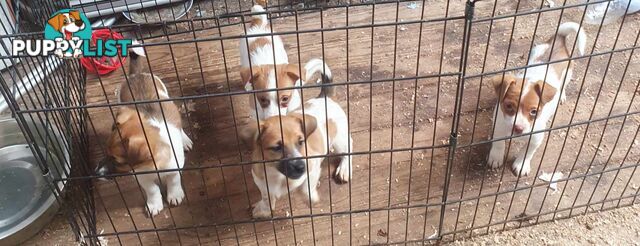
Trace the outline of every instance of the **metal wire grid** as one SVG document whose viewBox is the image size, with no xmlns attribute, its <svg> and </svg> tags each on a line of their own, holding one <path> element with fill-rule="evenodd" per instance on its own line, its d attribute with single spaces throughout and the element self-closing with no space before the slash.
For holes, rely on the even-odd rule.
<svg viewBox="0 0 640 246">
<path fill-rule="evenodd" d="M 84 104 L 84 71 L 77 62 L 62 61 L 45 57 L 2 57 L 3 66 L 8 68 L 2 72 L 0 87 L 4 100 L 2 106 L 3 111 L 9 108 L 19 124 L 25 136 L 30 142 L 30 146 L 37 159 L 48 186 L 52 191 L 60 204 L 68 204 L 75 209 L 63 210 L 74 232 L 89 231 L 90 227 L 96 224 L 91 219 L 95 217 L 91 190 L 84 188 L 92 185 L 87 181 L 57 180 L 53 177 L 84 175 L 90 173 L 81 165 L 74 165 L 70 163 L 87 163 L 87 143 L 84 121 L 86 117 L 84 110 L 48 111 L 29 113 L 19 113 L 19 108 L 36 108 L 45 109 Z M 22 35 L 21 22 L 23 14 L 46 23 L 48 16 L 42 16 L 43 12 L 50 13 L 56 12 L 52 7 L 61 5 L 55 1 L 37 1 L 28 4 L 36 4 L 42 8 L 25 13 L 21 12 L 23 2 L 14 2 L 17 8 L 12 11 L 2 8 L 3 13 L 7 16 L 14 16 L 16 20 L 16 26 L 9 26 L 5 23 L 0 24 L 4 34 L 1 39 L 12 39 L 18 37 L 22 39 L 42 39 L 42 33 Z M 63 191 L 81 195 L 67 198 L 60 187 L 61 182 L 67 188 Z M 51 162 L 52 155 L 56 155 L 61 162 L 57 165 L 46 165 Z M 46 128 L 31 128 L 29 122 L 39 122 Z M 10 48 L 2 41 L 2 47 L 6 53 L 10 55 Z M 62 157 L 63 153 L 69 153 L 69 161 Z M 63 136 L 65 139 L 56 139 L 54 135 Z M 40 141 L 45 146 L 40 146 L 33 141 Z"/>
<path fill-rule="evenodd" d="M 64 210 L 74 231 L 79 234 L 82 228 L 85 232 L 96 223 L 90 219 L 95 218 L 91 189 L 86 189 L 92 184 L 85 180 L 61 180 L 53 177 L 67 177 L 91 174 L 85 165 L 72 165 L 72 163 L 88 163 L 86 130 L 83 126 L 87 116 L 84 110 L 46 111 L 30 113 L 19 113 L 19 108 L 37 108 L 46 109 L 74 105 L 82 105 L 84 98 L 83 91 L 84 71 L 77 62 L 55 61 L 41 57 L 30 58 L 24 57 L 19 60 L 3 59 L 6 65 L 13 66 L 3 73 L 1 87 L 3 96 L 29 142 L 33 153 L 40 162 L 39 164 L 48 186 L 52 191 L 60 204 L 67 204 L 75 209 Z M 60 69 L 53 70 L 44 77 L 40 74 L 29 75 L 29 71 L 35 71 L 39 69 L 47 70 L 58 65 Z M 32 128 L 28 122 L 40 122 L 46 128 Z M 52 155 L 56 155 L 61 162 L 57 165 L 51 165 Z M 70 154 L 70 160 L 61 157 L 64 152 Z M 32 87 L 31 92 L 25 92 L 20 88 Z M 65 196 L 64 193 L 78 194 L 78 196 Z M 54 135 L 63 136 L 65 139 L 57 139 Z M 20 95 L 20 100 L 13 99 L 15 95 Z M 61 188 L 60 184 L 64 184 L 64 192 Z M 42 141 L 38 145 L 33 141 Z"/>
<path fill-rule="evenodd" d="M 588 212 L 597 204 L 596 211 L 635 203 L 638 194 L 632 183 L 637 180 L 636 170 L 638 161 L 627 160 L 638 156 L 632 153 L 639 125 L 633 117 L 639 112 L 634 111 L 635 92 L 629 101 L 626 111 L 614 113 L 614 108 L 625 81 L 637 90 L 639 82 L 628 72 L 637 46 L 638 30 L 635 30 L 635 41 L 625 47 L 616 46 L 625 24 L 631 17 L 624 17 L 616 33 L 612 49 L 595 52 L 603 26 L 597 28 L 597 32 L 589 32 L 590 38 L 595 38 L 590 53 L 582 56 L 572 55 L 571 61 L 584 68 L 582 79 L 577 74 L 574 86 L 579 84 L 577 103 L 587 92 L 583 90 L 592 59 L 606 58 L 606 72 L 615 54 L 629 54 L 608 113 L 602 117 L 596 117 L 594 112 L 608 73 L 604 72 L 588 119 L 574 121 L 575 110 L 566 124 L 557 125 L 554 117 L 551 126 L 542 132 L 548 132 L 543 150 L 537 153 L 543 158 L 537 164 L 536 178 L 541 170 L 552 133 L 566 129 L 559 156 L 564 152 L 570 129 L 585 127 L 583 140 L 569 170 L 569 176 L 559 182 L 579 182 L 578 191 L 568 207 L 559 207 L 567 189 L 561 191 L 560 198 L 552 209 L 544 209 L 545 202 L 552 203 L 546 183 L 533 181 L 532 185 L 520 178 L 511 180 L 509 172 L 498 171 L 498 180 L 492 179 L 491 172 L 484 168 L 475 168 L 472 162 L 485 155 L 477 149 L 488 143 L 502 139 L 487 140 L 476 139 L 476 130 L 480 130 L 480 116 L 485 109 L 480 99 L 487 98 L 482 92 L 484 77 L 529 68 L 509 64 L 513 55 L 527 53 L 533 47 L 535 38 L 522 51 L 513 42 L 517 18 L 535 17 L 534 36 L 537 33 L 541 18 L 545 12 L 559 12 L 561 17 L 565 11 L 584 11 L 585 3 L 564 4 L 546 9 L 542 0 L 537 9 L 520 11 L 520 5 L 525 3 L 517 2 L 514 13 L 498 14 L 499 3 L 494 2 L 489 16 L 474 13 L 476 3 L 467 2 L 464 7 L 448 2 L 442 17 L 425 18 L 427 2 L 423 1 L 419 20 L 399 20 L 400 7 L 411 1 L 371 2 L 361 4 L 341 4 L 324 8 L 303 9 L 306 10 L 319 10 L 320 28 L 299 29 L 301 15 L 296 9 L 290 18 L 295 18 L 295 30 L 275 32 L 280 35 L 296 35 L 297 51 L 289 53 L 297 55 L 298 61 L 301 61 L 300 34 L 320 33 L 322 56 L 325 57 L 325 33 L 344 31 L 346 39 L 346 64 L 350 64 L 350 30 L 370 30 L 368 75 L 357 81 L 346 65 L 346 79 L 339 78 L 332 85 L 346 90 L 347 113 L 351 119 L 352 111 L 350 88 L 361 85 L 369 90 L 368 104 L 370 107 L 368 117 L 368 146 L 362 151 L 352 151 L 353 156 L 364 156 L 369 160 L 368 173 L 354 173 L 354 175 L 368 175 L 368 197 L 363 208 L 355 208 L 352 205 L 353 182 L 348 184 L 348 209 L 335 211 L 329 206 L 329 213 L 309 207 L 308 213 L 294 214 L 291 195 L 282 200 L 287 200 L 290 216 L 277 216 L 267 220 L 234 217 L 234 206 L 228 198 L 224 202 L 230 217 L 213 223 L 178 224 L 172 212 L 174 208 L 168 208 L 170 223 L 158 224 L 152 217 L 150 227 L 138 226 L 132 215 L 140 212 L 132 209 L 140 205 L 128 203 L 124 193 L 132 191 L 121 189 L 118 178 L 115 182 L 116 194 L 120 196 L 133 228 L 128 230 L 118 230 L 118 223 L 122 223 L 122 215 L 114 214 L 106 207 L 100 190 L 91 188 L 92 180 L 97 178 L 86 163 L 91 163 L 93 156 L 86 149 L 90 143 L 104 149 L 100 140 L 91 141 L 99 132 L 90 110 L 107 109 L 112 120 L 115 119 L 115 107 L 133 104 L 156 103 L 168 100 L 148 100 L 133 103 L 116 103 L 109 100 L 107 78 L 96 77 L 104 102 L 87 103 L 85 77 L 77 62 L 64 61 L 65 69 L 59 69 L 45 78 L 45 83 L 23 96 L 21 101 L 9 100 L 12 109 L 20 123 L 27 118 L 59 126 L 67 126 L 67 135 L 76 136 L 66 145 L 74 153 L 74 165 L 64 163 L 77 171 L 65 179 L 51 182 L 70 182 L 75 193 L 67 197 L 58 192 L 61 202 L 68 202 L 65 210 L 78 237 L 89 244 L 99 243 L 100 238 L 115 238 L 120 244 L 128 244 L 132 234 L 138 243 L 145 244 L 149 238 L 145 234 L 150 234 L 162 245 L 170 231 L 178 243 L 189 243 L 188 237 L 195 237 L 198 244 L 247 243 L 247 236 L 239 235 L 241 225 L 249 225 L 256 232 L 248 236 L 255 237 L 254 243 L 261 243 L 256 227 L 266 222 L 270 225 L 276 245 L 287 242 L 278 242 L 278 234 L 291 234 L 276 228 L 278 222 L 291 221 L 293 242 L 301 242 L 296 237 L 295 220 L 311 219 L 311 236 L 314 243 L 342 244 L 334 238 L 342 232 L 334 230 L 334 217 L 337 221 L 341 216 L 349 216 L 348 230 L 355 230 L 354 217 L 364 215 L 368 224 L 364 243 L 403 243 L 454 240 L 455 238 L 552 220 L 562 216 L 571 216 Z M 171 54 L 171 63 L 175 71 L 161 71 L 159 76 L 174 72 L 180 94 L 169 100 L 185 103 L 189 100 L 207 101 L 206 116 L 200 116 L 213 127 L 216 115 L 209 102 L 218 98 L 228 98 L 233 116 L 232 131 L 240 131 L 232 96 L 260 93 L 234 90 L 233 78 L 235 71 L 228 64 L 223 41 L 235 42 L 247 35 L 228 35 L 222 31 L 226 28 L 245 22 L 247 16 L 240 14 L 208 18 L 192 18 L 155 26 L 156 36 L 145 25 L 119 25 L 112 28 L 118 31 L 135 31 L 137 38 L 145 38 L 145 47 L 166 46 Z M 416 128 L 421 124 L 417 117 L 420 109 L 415 101 L 411 107 L 411 143 L 409 147 L 394 146 L 394 124 L 391 124 L 390 148 L 374 149 L 373 120 L 378 120 L 372 109 L 374 85 L 391 82 L 391 122 L 395 123 L 396 87 L 401 84 L 413 82 L 413 95 L 418 96 L 419 81 L 435 80 L 435 119 L 430 146 L 416 146 Z M 393 179 L 393 156 L 410 152 L 408 192 L 405 204 L 392 204 L 392 181 L 389 181 L 386 206 L 372 207 L 373 180 L 377 174 L 372 168 L 372 155 L 390 154 L 388 179 Z M 596 150 L 603 144 L 607 127 L 620 127 L 615 135 L 614 145 L 601 169 L 593 170 L 596 155 L 587 164 L 590 172 L 579 173 L 576 166 L 590 127 L 599 130 L 599 124 L 604 122 Z M 415 73 L 409 76 L 397 76 L 398 32 L 403 25 L 419 25 Z M 374 54 L 380 51 L 374 50 L 376 28 L 393 27 L 393 57 L 391 78 L 375 78 Z M 201 91 L 188 92 L 183 84 L 178 68 L 180 64 L 174 53 L 174 47 L 182 44 L 194 44 L 198 68 L 196 72 L 202 80 Z M 245 166 L 260 163 L 244 159 L 243 150 L 237 149 L 240 160 L 230 163 L 216 156 L 218 165 L 188 166 L 180 170 L 182 173 L 198 172 L 207 200 L 217 197 L 210 194 L 205 175 L 207 170 L 220 170 L 224 194 L 217 194 L 223 198 L 230 196 L 225 171 L 238 166 L 246 174 Z M 214 89 L 206 83 L 203 62 L 209 59 L 198 46 L 207 42 L 220 42 L 226 88 Z M 428 25 L 442 25 L 437 70 L 425 73 L 420 66 L 424 28 Z M 504 63 L 488 57 L 495 23 L 513 18 Z M 346 23 L 349 23 L 349 11 L 370 7 L 371 24 L 325 27 L 325 13 L 334 9 L 345 11 Z M 428 177 L 413 176 L 414 157 L 419 153 L 430 153 Z M 454 81 L 451 121 L 441 120 L 445 112 L 436 109 L 446 108 L 443 91 L 448 81 Z M 35 69 L 27 66 L 30 64 L 47 65 L 43 58 L 21 57 L 21 62 L 9 69 L 17 75 Z M 392 240 L 389 234 L 398 224 L 392 226 L 391 213 L 402 212 L 404 228 L 399 240 Z M 314 227 L 316 220 L 330 219 L 330 241 L 316 241 L 316 234 L 322 229 Z M 423 215 L 420 237 L 409 237 L 411 227 L 417 223 L 410 222 L 411 211 L 419 210 Z M 411 201 L 411 190 L 420 184 L 413 181 L 416 177 L 427 178 L 426 197 Z M 395 6 L 395 15 L 390 21 L 380 23 L 374 19 L 380 6 Z M 598 178 L 586 202 L 577 203 L 587 178 Z M 534 194 L 536 188 L 544 188 L 542 201 L 536 214 L 525 213 L 538 194 Z M 104 213 L 112 229 L 111 232 L 100 232 L 96 226 L 96 214 Z M 376 238 L 375 222 L 372 228 L 372 214 L 386 213 L 386 223 Z M 631 172 L 627 180 L 620 178 L 624 185 L 618 197 L 611 193 L 621 172 Z M 448 125 L 449 140 L 438 144 L 437 124 Z M 2 77 L 3 96 L 22 76 Z M 470 138 L 460 138 L 465 117 L 470 116 L 472 124 Z M 436 184 L 433 188 L 432 174 L 437 169 L 444 170 L 441 190 Z M 192 137 L 196 130 L 192 126 L 203 119 L 193 119 L 195 116 L 187 114 L 186 127 Z M 252 201 L 249 187 L 252 180 L 243 174 L 242 182 L 247 202 Z M 618 167 L 610 167 L 615 149 L 625 152 Z M 458 70 L 447 71 L 444 56 L 452 55 Z M 475 33 L 482 33 L 477 26 L 487 25 L 488 30 L 485 41 L 473 38 Z M 486 41 L 479 60 L 468 53 L 477 48 L 473 46 Z M 631 126 L 633 137 L 631 141 L 620 141 L 625 126 Z M 186 32 L 170 32 L 170 24 L 186 24 Z M 514 207 L 518 193 L 525 194 L 524 209 Z M 500 210 L 499 196 L 509 196 L 506 212 Z M 208 241 L 206 229 L 214 227 L 216 241 Z M 217 30 L 218 36 L 202 37 L 202 30 Z M 607 174 L 616 173 L 608 187 L 601 180 Z M 229 229 L 233 231 L 232 237 L 221 237 L 219 230 Z M 174 35 L 191 34 L 188 40 L 171 40 Z M 333 204 L 332 189 L 339 189 L 329 182 L 329 204 Z M 545 35 L 545 38 L 557 33 L 557 26 L 565 20 L 558 18 L 552 33 Z M 481 200 L 489 200 L 489 212 L 480 207 Z M 429 236 L 428 225 L 435 225 L 437 228 L 432 238 Z M 444 167 L 435 153 L 438 151 L 446 157 Z M 292 13 L 288 10 L 269 10 L 269 14 Z M 29 129 L 22 129 L 32 139 L 39 137 Z M 492 63 L 502 64 L 502 68 L 487 71 Z M 594 197 L 598 189 L 607 190 L 603 197 Z M 349 242 L 359 244 L 353 233 L 349 232 Z M 1 38 L 25 37 L 33 34 L 8 35 Z M 213 218 L 221 216 L 210 209 L 207 216 Z M 463 214 L 463 208 L 470 205 L 471 215 Z M 560 166 L 560 157 L 553 166 L 554 173 Z M 468 96 L 475 91 L 467 89 L 472 86 L 478 88 L 475 96 Z M 489 219 L 482 223 L 480 217 L 489 213 Z M 182 206 L 191 206 L 189 195 Z M 136 176 L 131 174 L 110 175 L 115 177 Z M 162 173 L 176 170 L 164 170 L 145 173 Z M 429 223 L 427 217 L 435 218 L 436 224 Z M 316 88 L 322 85 L 305 85 L 305 88 Z M 449 29 L 463 32 L 451 35 Z M 494 192 L 491 182 L 499 183 Z M 580 22 L 584 19 L 584 14 L 579 14 Z M 151 73 L 159 73 L 151 66 Z M 330 154 L 328 157 L 337 157 L 342 155 Z M 473 186 L 480 179 L 479 188 Z M 126 81 L 126 70 L 121 70 Z M 450 51 L 450 45 L 459 47 Z M 161 37 L 162 40 L 153 40 L 153 37 Z M 173 82 L 165 78 L 165 84 Z M 463 170 L 457 174 L 454 168 Z M 61 71 L 70 71 L 73 76 Z M 468 215 L 472 223 L 467 223 Z M 605 204 L 614 204 L 605 208 Z"/>
</svg>

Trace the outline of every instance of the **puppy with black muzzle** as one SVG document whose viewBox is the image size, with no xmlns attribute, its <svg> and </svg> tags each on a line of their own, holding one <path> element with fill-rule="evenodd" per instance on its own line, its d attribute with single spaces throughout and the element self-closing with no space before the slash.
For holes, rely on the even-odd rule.
<svg viewBox="0 0 640 246">
<path fill-rule="evenodd" d="M 112 130 L 106 145 L 106 156 L 95 170 L 96 174 L 102 176 L 119 173 L 140 172 L 183 168 L 185 156 L 184 151 L 191 148 L 192 142 L 182 129 L 181 117 L 176 105 L 170 101 L 165 101 L 160 103 L 147 103 L 143 104 L 122 106 L 118 111 Z M 144 56 L 143 48 L 134 48 L 130 58 L 130 67 L 128 81 L 123 82 L 117 94 L 119 102 L 130 102 L 146 100 L 168 99 L 169 95 L 164 83 L 157 77 L 143 71 L 146 61 L 145 59 L 139 59 L 138 56 Z M 172 205 L 179 205 L 185 197 L 181 184 L 181 179 L 179 171 L 139 174 L 137 179 L 144 192 L 146 199 L 146 205 L 150 216 L 155 216 L 164 208 L 160 184 L 166 184 L 166 198 L 168 203 Z"/>
<path fill-rule="evenodd" d="M 253 206 L 253 217 L 258 218 L 269 217 L 276 204 L 277 199 L 287 194 L 288 190 L 293 191 L 299 190 L 309 198 L 311 204 L 318 201 L 317 187 L 321 173 L 321 165 L 325 157 L 306 158 L 310 156 L 320 156 L 328 154 L 331 149 L 336 153 L 348 153 L 352 148 L 352 140 L 347 128 L 348 119 L 341 106 L 328 97 L 325 105 L 324 90 L 319 97 L 309 100 L 304 105 L 304 115 L 301 108 L 294 111 L 285 116 L 276 116 L 270 117 L 260 122 L 258 128 L 251 128 L 245 132 L 245 137 L 251 138 L 253 145 L 252 160 L 257 161 L 266 160 L 265 164 L 254 164 L 252 168 L 252 176 L 261 193 L 261 200 Z M 351 164 L 351 156 L 342 156 L 335 174 L 336 178 L 341 181 L 346 182 L 350 181 L 352 171 Z"/>
</svg>

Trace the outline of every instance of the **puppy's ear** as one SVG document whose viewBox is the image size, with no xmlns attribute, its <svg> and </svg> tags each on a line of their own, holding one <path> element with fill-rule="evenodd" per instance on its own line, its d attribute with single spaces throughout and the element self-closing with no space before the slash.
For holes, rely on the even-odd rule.
<svg viewBox="0 0 640 246">
<path fill-rule="evenodd" d="M 262 71 L 257 67 L 253 67 L 251 68 L 241 68 L 241 75 L 242 81 L 243 83 L 247 83 L 251 81 L 254 77 L 256 78 L 260 76 L 262 76 Z M 252 73 L 253 71 L 253 75 Z"/>
<path fill-rule="evenodd" d="M 70 12 L 69 10 L 69 15 L 73 17 L 76 20 L 81 20 L 80 14 L 79 11 L 75 10 L 71 10 Z"/>
<path fill-rule="evenodd" d="M 502 98 L 509 88 L 512 85 L 516 82 L 516 78 L 511 75 L 504 74 L 506 75 L 496 75 L 494 76 L 490 79 L 495 90 L 496 94 L 501 101 Z"/>
<path fill-rule="evenodd" d="M 265 124 L 261 121 L 257 122 L 252 122 L 248 124 L 245 128 L 239 131 L 239 137 L 245 146 L 249 146 L 247 147 L 252 148 L 257 142 L 260 136 L 260 134 L 262 134 L 266 128 Z"/>
<path fill-rule="evenodd" d="M 118 164 L 114 166 L 114 172 L 121 173 L 127 172 L 153 160 L 150 148 L 149 146 L 153 147 L 156 140 L 150 135 L 145 136 L 151 129 L 141 124 L 136 111 L 128 108 L 121 108 L 116 117 L 111 136 L 108 141 L 109 150 L 106 152 L 117 160 Z"/>
<path fill-rule="evenodd" d="M 57 31 L 60 31 L 62 26 L 63 26 L 65 16 L 61 14 L 57 14 L 59 15 L 54 16 L 49 19 L 47 23 L 51 26 Z"/>
<path fill-rule="evenodd" d="M 557 91 L 557 89 L 541 80 L 535 83 L 534 86 L 535 91 L 540 98 L 540 106 L 542 106 L 551 101 L 555 95 Z"/>
<path fill-rule="evenodd" d="M 246 83 L 250 81 L 252 76 L 250 68 L 246 68 L 242 67 L 240 72 L 243 84 L 244 83 Z"/>
<path fill-rule="evenodd" d="M 128 164 L 133 166 L 140 163 L 151 159 L 151 154 L 145 136 L 145 132 L 143 131 L 136 111 L 128 108 L 121 108 L 117 115 L 115 124 L 119 127 L 119 137 L 121 136 L 122 140 L 122 144 L 125 148 L 124 157 Z M 151 144 L 151 138 L 148 143 Z"/>
<path fill-rule="evenodd" d="M 138 164 L 152 160 L 151 152 L 146 140 L 142 135 L 137 134 L 133 136 L 123 136 L 124 139 L 123 142 L 126 147 L 126 159 L 132 168 L 133 166 Z"/>
<path fill-rule="evenodd" d="M 298 119 L 302 130 L 307 138 L 310 135 L 316 130 L 317 126 L 317 119 L 313 116 L 309 115 L 305 115 L 303 116 L 302 114 L 292 113 L 290 115 Z"/>
<path fill-rule="evenodd" d="M 301 71 L 298 65 L 294 64 L 286 64 L 288 65 L 284 66 L 284 72 L 294 83 L 294 85 L 296 81 L 302 78 L 306 78 L 305 77 L 306 70 L 305 72 L 304 69 Z M 302 73 L 302 76 L 300 76 L 300 73 Z"/>
<path fill-rule="evenodd" d="M 118 125 L 124 124 L 126 122 L 132 119 L 137 119 L 137 116 L 135 111 L 128 108 L 121 108 L 116 117 L 116 121 L 115 124 Z M 135 118 L 131 118 L 134 117 L 135 115 Z"/>
</svg>

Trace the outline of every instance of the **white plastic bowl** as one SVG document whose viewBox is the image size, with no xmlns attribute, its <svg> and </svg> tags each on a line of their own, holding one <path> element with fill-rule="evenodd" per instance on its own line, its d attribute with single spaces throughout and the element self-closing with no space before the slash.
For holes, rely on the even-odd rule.
<svg viewBox="0 0 640 246">
<path fill-rule="evenodd" d="M 585 23 L 591 24 L 598 25 L 602 23 L 604 25 L 608 24 L 620 18 L 626 14 L 631 14 L 640 11 L 640 0 L 611 0 L 613 1 L 594 4 L 588 5 L 585 16 Z M 604 16 L 604 22 L 602 20 Z"/>
</svg>

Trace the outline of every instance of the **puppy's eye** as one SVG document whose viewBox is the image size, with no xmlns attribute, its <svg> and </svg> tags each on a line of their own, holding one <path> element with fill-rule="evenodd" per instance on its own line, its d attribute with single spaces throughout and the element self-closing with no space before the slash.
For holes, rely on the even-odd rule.
<svg viewBox="0 0 640 246">
<path fill-rule="evenodd" d="M 260 98 L 262 99 L 259 99 L 259 102 L 262 107 L 266 107 L 269 106 L 270 103 L 268 99 L 264 98 Z"/>
<path fill-rule="evenodd" d="M 508 103 L 504 105 L 505 109 L 506 112 L 511 113 L 512 113 L 516 111 L 516 107 L 515 105 L 511 103 Z"/>
<path fill-rule="evenodd" d="M 282 143 L 280 142 L 278 142 L 276 146 L 270 147 L 269 149 L 274 152 L 280 152 L 282 149 Z"/>
<path fill-rule="evenodd" d="M 298 145 L 301 146 L 304 144 L 305 140 L 301 138 L 300 138 L 298 142 Z"/>
<path fill-rule="evenodd" d="M 283 96 L 281 99 L 281 103 L 287 103 L 289 101 L 289 97 L 287 96 Z"/>
<path fill-rule="evenodd" d="M 532 116 L 536 116 L 537 114 L 537 110 L 536 109 L 532 109 L 530 112 L 531 117 Z"/>
<path fill-rule="evenodd" d="M 67 19 L 63 19 L 63 23 L 66 24 L 70 23 L 69 22 Z"/>
</svg>

